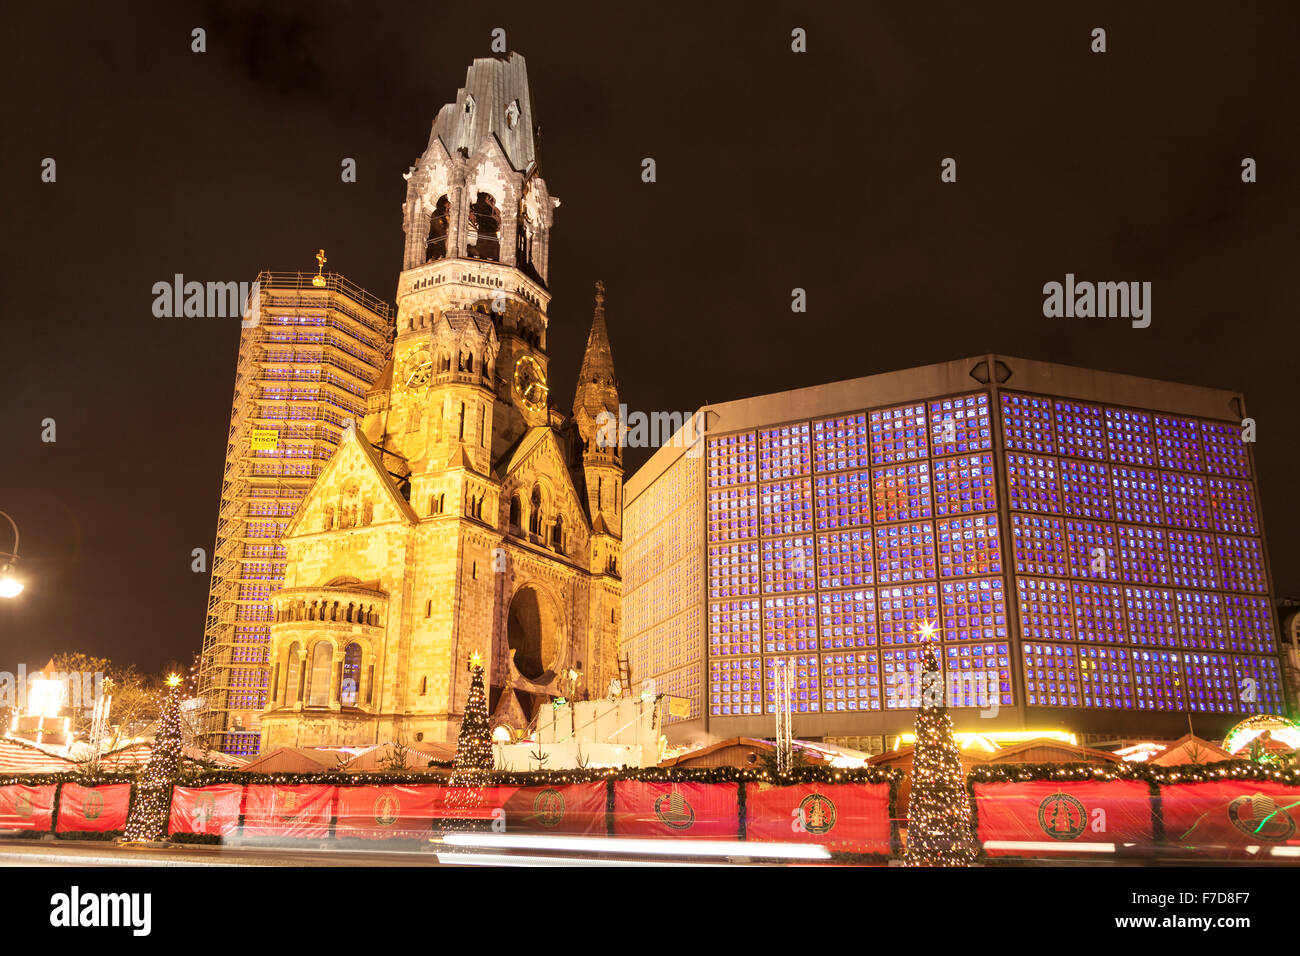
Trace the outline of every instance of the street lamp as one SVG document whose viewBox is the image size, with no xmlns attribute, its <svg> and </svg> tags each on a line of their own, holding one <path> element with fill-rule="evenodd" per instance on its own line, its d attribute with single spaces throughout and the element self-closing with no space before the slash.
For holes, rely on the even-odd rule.
<svg viewBox="0 0 1300 956">
<path fill-rule="evenodd" d="M 0 511 L 0 515 L 7 519 L 13 529 L 14 539 L 13 553 L 0 552 L 0 598 L 14 598 L 23 591 L 23 585 L 13 572 L 13 568 L 18 558 L 19 533 L 16 523 L 7 513 Z"/>
</svg>

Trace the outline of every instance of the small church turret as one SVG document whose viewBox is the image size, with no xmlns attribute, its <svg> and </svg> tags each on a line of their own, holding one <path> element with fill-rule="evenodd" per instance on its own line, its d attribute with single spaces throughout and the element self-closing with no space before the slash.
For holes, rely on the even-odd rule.
<svg viewBox="0 0 1300 956">
<path fill-rule="evenodd" d="M 622 489 L 622 436 L 618 388 L 605 316 L 605 290 L 603 282 L 597 282 L 594 315 L 578 379 L 573 408 L 574 421 L 581 441 L 581 459 L 589 511 L 593 525 L 599 520 L 613 537 L 621 537 Z"/>
</svg>

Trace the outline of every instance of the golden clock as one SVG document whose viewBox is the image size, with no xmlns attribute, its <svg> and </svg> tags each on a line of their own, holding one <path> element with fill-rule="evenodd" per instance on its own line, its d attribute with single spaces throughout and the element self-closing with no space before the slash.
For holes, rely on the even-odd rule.
<svg viewBox="0 0 1300 956">
<path fill-rule="evenodd" d="M 429 351 L 421 349 L 408 356 L 403 365 L 403 380 L 406 386 L 414 388 L 427 384 L 432 374 L 432 361 Z"/>
<path fill-rule="evenodd" d="M 514 387 L 522 403 L 531 410 L 539 411 L 545 408 L 547 404 L 548 387 L 546 383 L 545 373 L 538 361 L 532 355 L 523 355 L 517 361 L 514 374 Z"/>
</svg>

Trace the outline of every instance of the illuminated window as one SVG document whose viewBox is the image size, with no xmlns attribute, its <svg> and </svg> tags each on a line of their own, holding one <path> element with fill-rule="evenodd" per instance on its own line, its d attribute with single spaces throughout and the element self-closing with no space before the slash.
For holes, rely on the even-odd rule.
<svg viewBox="0 0 1300 956">
<path fill-rule="evenodd" d="M 710 713 L 714 716 L 741 716 L 758 715 L 762 713 L 761 658 L 754 657 L 714 660 L 710 661 Z"/>
<path fill-rule="evenodd" d="M 1010 503 L 1012 510 L 1061 514 L 1061 496 L 1056 459 L 1010 453 L 1006 457 Z"/>
<path fill-rule="evenodd" d="M 1126 586 L 1124 590 L 1126 615 L 1131 642 L 1136 645 L 1152 647 L 1175 647 L 1178 643 L 1177 620 L 1172 593 L 1166 589 Z"/>
<path fill-rule="evenodd" d="M 717 656 L 753 655 L 760 653 L 760 616 L 758 600 L 735 600 L 709 605 L 709 627 L 710 655 Z"/>
<path fill-rule="evenodd" d="M 1076 581 L 1071 584 L 1076 639 L 1083 642 L 1127 643 L 1128 636 L 1124 611 L 1124 597 L 1121 587 L 1111 584 Z"/>
<path fill-rule="evenodd" d="M 1185 698 L 1181 657 L 1177 652 L 1140 650 L 1133 652 L 1133 666 L 1136 704 L 1139 710 L 1181 711 L 1185 709 Z"/>
<path fill-rule="evenodd" d="M 1227 590 L 1265 593 L 1267 589 L 1265 580 L 1262 551 L 1259 542 L 1252 538 L 1219 535 L 1215 538 L 1222 575 L 1222 587 Z"/>
<path fill-rule="evenodd" d="M 815 501 L 817 530 L 830 530 L 865 525 L 870 522 L 869 472 L 841 472 L 827 475 L 820 475 L 815 478 Z"/>
<path fill-rule="evenodd" d="M 1213 535 L 1194 532 L 1170 530 L 1168 534 L 1172 583 L 1177 586 L 1205 589 L 1218 588 L 1218 576 Z"/>
<path fill-rule="evenodd" d="M 973 707 L 985 709 L 995 706 L 1012 706 L 1009 644 L 1003 643 L 946 645 L 943 649 L 946 697 L 949 707 Z"/>
<path fill-rule="evenodd" d="M 925 405 L 910 405 L 871 412 L 869 417 L 871 445 L 871 460 L 878 465 L 928 458 L 928 447 Z"/>
<path fill-rule="evenodd" d="M 1057 399 L 1054 403 L 1056 427 L 1062 454 L 1078 458 L 1100 461 L 1107 458 L 1106 432 L 1102 407 Z"/>
<path fill-rule="evenodd" d="M 856 529 L 817 535 L 817 578 L 820 586 L 826 588 L 857 587 L 874 584 L 872 536 L 869 528 Z"/>
<path fill-rule="evenodd" d="M 1202 476 L 1165 472 L 1160 474 L 1162 504 L 1166 524 L 1176 527 L 1192 529 L 1210 529 L 1211 521 L 1206 492 L 1206 481 Z"/>
<path fill-rule="evenodd" d="M 1013 514 L 1011 518 L 1017 572 L 1065 576 L 1067 572 L 1067 556 L 1063 533 L 1063 524 L 1060 518 Z"/>
<path fill-rule="evenodd" d="M 756 486 L 730 487 L 708 491 L 708 507 L 709 539 L 711 543 L 758 537 L 758 497 Z"/>
<path fill-rule="evenodd" d="M 812 531 L 812 505 L 810 484 L 807 478 L 759 485 L 759 496 L 761 533 L 766 536 Z"/>
<path fill-rule="evenodd" d="M 854 649 L 875 646 L 877 642 L 877 632 L 875 592 L 868 588 L 843 591 L 823 591 L 819 594 L 821 649 L 826 650 Z"/>
<path fill-rule="evenodd" d="M 1277 648 L 1274 633 L 1274 618 L 1271 606 L 1266 598 L 1234 594 L 1224 594 L 1221 598 L 1225 614 L 1230 649 L 1234 651 L 1246 651 L 1264 653 L 1277 653 Z"/>
<path fill-rule="evenodd" d="M 822 705 L 825 712 L 879 711 L 881 707 L 881 670 L 878 653 L 874 651 L 856 651 L 848 653 L 823 654 L 821 661 L 822 683 Z"/>
<path fill-rule="evenodd" d="M 1186 652 L 1183 656 L 1186 684 L 1187 708 L 1193 712 L 1226 713 L 1236 710 L 1235 678 L 1233 666 L 1228 656 L 1224 654 L 1196 652 Z"/>
<path fill-rule="evenodd" d="M 940 618 L 937 588 L 935 584 L 926 584 L 897 587 L 882 587 L 877 590 L 877 623 L 881 645 L 915 644 L 921 641 L 918 631 L 921 624 L 927 622 L 936 625 Z"/>
<path fill-rule="evenodd" d="M 756 541 L 709 547 L 709 585 L 711 598 L 722 598 L 757 595 L 759 583 L 759 547 Z"/>
<path fill-rule="evenodd" d="M 1111 486 L 1115 515 L 1119 521 L 1153 524 L 1161 524 L 1163 516 L 1161 505 L 1162 493 L 1158 472 L 1116 466 L 1112 469 Z"/>
<path fill-rule="evenodd" d="M 1134 583 L 1168 585 L 1171 579 L 1165 539 L 1166 532 L 1160 529 L 1119 525 L 1116 532 L 1119 540 L 1120 578 Z"/>
<path fill-rule="evenodd" d="M 1129 650 L 1121 648 L 1083 646 L 1078 649 L 1083 703 L 1085 707 L 1108 709 L 1135 709 L 1132 674 Z"/>
<path fill-rule="evenodd" d="M 812 535 L 762 540 L 762 589 L 764 594 L 808 590 L 813 589 L 815 581 L 815 543 Z"/>
<path fill-rule="evenodd" d="M 931 453 L 934 457 L 988 450 L 992 448 L 992 434 L 987 393 L 977 393 L 954 398 L 931 401 L 929 407 Z"/>
<path fill-rule="evenodd" d="M 799 594 L 763 599 L 763 649 L 765 654 L 813 651 L 818 650 L 817 629 L 817 599 L 815 594 Z"/>
<path fill-rule="evenodd" d="M 1249 656 L 1233 656 L 1235 676 L 1236 703 L 1234 709 L 1239 712 L 1252 713 L 1282 713 L 1284 704 L 1278 660 L 1273 657 Z"/>
<path fill-rule="evenodd" d="M 1202 421 L 1201 426 L 1202 445 L 1207 471 L 1213 474 L 1236 478 L 1249 478 L 1251 473 L 1246 445 L 1242 440 L 1242 430 L 1240 425 L 1234 423 L 1212 422 Z"/>
<path fill-rule="evenodd" d="M 791 696 L 792 712 L 796 714 L 820 712 L 820 661 L 818 655 L 798 655 L 787 659 L 786 666 L 791 668 Z M 765 688 L 768 713 L 776 713 L 775 675 L 776 659 L 764 657 L 765 675 Z"/>
<path fill-rule="evenodd" d="M 1064 514 L 1077 517 L 1107 520 L 1113 518 L 1109 487 L 1110 479 L 1108 466 L 1102 463 L 1064 459 L 1059 462 Z"/>
<path fill-rule="evenodd" d="M 1154 432 L 1158 465 L 1162 468 L 1196 472 L 1204 472 L 1204 461 L 1201 449 L 1199 424 L 1195 419 L 1157 414 L 1154 418 Z"/>
<path fill-rule="evenodd" d="M 810 454 L 809 443 L 809 427 L 807 423 L 772 428 L 759 431 L 759 479 L 763 481 L 809 475 Z"/>
<path fill-rule="evenodd" d="M 1258 520 L 1253 491 L 1249 482 L 1225 478 L 1210 477 L 1207 481 L 1207 498 L 1215 530 L 1235 534 L 1259 535 Z"/>
<path fill-rule="evenodd" d="M 886 710 L 918 708 L 920 704 L 921 680 L 923 667 L 920 648 L 914 646 L 884 649 L 880 652 L 885 706 Z"/>
<path fill-rule="evenodd" d="M 910 463 L 875 469 L 872 473 L 872 490 L 874 521 L 880 523 L 924 519 L 932 517 L 929 462 Z"/>
<path fill-rule="evenodd" d="M 998 640 L 1007 638 L 1005 598 L 1003 580 L 999 577 L 944 582 L 940 585 L 943 616 L 943 639 L 950 641 L 981 640 Z"/>
<path fill-rule="evenodd" d="M 1000 573 L 1001 569 L 1001 556 L 997 516 L 993 514 L 983 514 L 970 517 L 944 519 L 936 523 L 939 558 L 939 574 L 944 578 L 959 576 Z"/>
<path fill-rule="evenodd" d="M 1114 525 L 1088 521 L 1069 520 L 1064 523 L 1071 576 L 1082 579 L 1103 580 L 1119 579 L 1120 567 L 1118 560 L 1116 530 Z"/>
<path fill-rule="evenodd" d="M 1061 707 L 1079 707 L 1082 700 L 1075 646 L 1056 644 L 1027 643 L 1022 646 L 1026 687 L 1026 704 L 1034 706 Z"/>
<path fill-rule="evenodd" d="M 1074 640 L 1074 635 L 1071 601 L 1068 582 L 1051 579 L 1016 577 L 1021 635 L 1024 640 Z"/>
<path fill-rule="evenodd" d="M 1053 454 L 1057 452 L 1050 400 L 1034 396 L 1003 392 L 1000 397 L 1002 409 L 1004 441 L 1006 450 L 1043 454 Z"/>
<path fill-rule="evenodd" d="M 755 433 L 749 433 L 708 439 L 707 481 L 709 489 L 756 483 L 757 478 L 756 451 L 757 446 Z"/>
<path fill-rule="evenodd" d="M 933 496 L 936 516 L 959 515 L 996 510 L 995 478 L 992 454 L 986 454 L 939 459 L 934 462 Z"/>
<path fill-rule="evenodd" d="M 866 415 L 861 414 L 813 422 L 812 429 L 813 467 L 815 472 L 866 469 L 869 464 L 869 443 Z"/>
<path fill-rule="evenodd" d="M 1156 463 L 1151 415 L 1145 412 L 1107 407 L 1105 411 L 1109 456 L 1113 462 L 1131 465 L 1152 466 Z"/>
<path fill-rule="evenodd" d="M 936 552 L 933 526 L 927 522 L 879 527 L 875 529 L 876 561 L 876 573 L 877 581 L 884 584 L 923 580 L 933 580 L 936 576 Z"/>
</svg>

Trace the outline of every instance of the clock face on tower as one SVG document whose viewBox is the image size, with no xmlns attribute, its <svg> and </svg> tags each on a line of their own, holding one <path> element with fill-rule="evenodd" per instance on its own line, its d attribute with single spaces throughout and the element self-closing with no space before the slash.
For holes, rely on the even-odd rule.
<svg viewBox="0 0 1300 956">
<path fill-rule="evenodd" d="M 402 378 L 405 384 L 409 387 L 415 388 L 425 385 L 430 379 L 432 372 L 432 361 L 429 351 L 423 350 L 418 350 L 407 357 L 403 365 Z"/>
<path fill-rule="evenodd" d="M 548 390 L 544 371 L 536 359 L 529 355 L 519 357 L 515 367 L 514 380 L 515 390 L 524 406 L 533 411 L 540 411 L 546 407 Z"/>
</svg>

